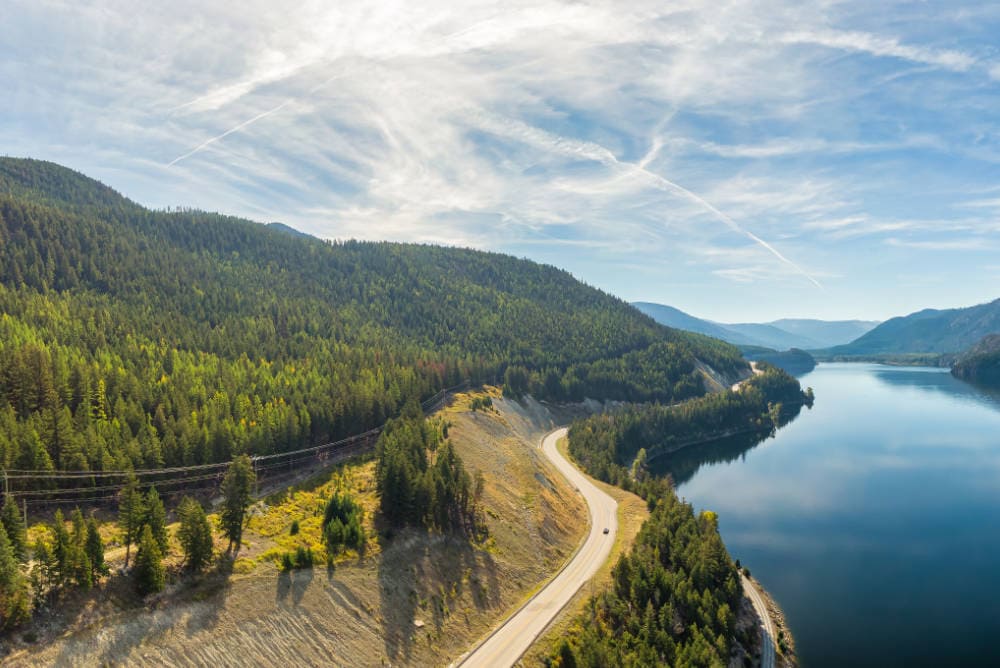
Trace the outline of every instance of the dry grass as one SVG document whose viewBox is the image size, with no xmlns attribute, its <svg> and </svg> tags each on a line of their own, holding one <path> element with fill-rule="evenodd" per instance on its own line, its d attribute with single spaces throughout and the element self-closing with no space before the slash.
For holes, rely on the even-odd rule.
<svg viewBox="0 0 1000 668">
<path fill-rule="evenodd" d="M 536 445 L 549 424 L 508 410 L 496 389 L 490 389 L 499 409 L 473 412 L 467 409 L 475 394 L 462 395 L 440 415 L 450 422 L 450 438 L 471 472 L 482 471 L 486 481 L 483 502 L 490 539 L 480 545 L 440 534 L 406 529 L 386 541 L 375 533 L 374 463 L 359 459 L 258 503 L 245 534 L 247 542 L 231 571 L 205 576 L 198 582 L 176 584 L 139 606 L 126 590 L 113 596 L 107 584 L 92 594 L 85 605 L 73 603 L 60 620 L 50 619 L 51 628 L 39 634 L 45 641 L 5 657 L 5 665 L 210 665 L 214 667 L 254 665 L 446 665 L 471 646 L 564 562 L 582 537 L 583 502 L 550 466 Z M 273 564 L 280 554 L 302 544 L 321 549 L 319 527 L 324 502 L 333 490 L 349 491 L 365 506 L 369 548 L 363 556 L 347 552 L 330 571 L 321 567 L 282 574 Z M 299 521 L 299 534 L 289 535 L 292 522 Z"/>
</svg>

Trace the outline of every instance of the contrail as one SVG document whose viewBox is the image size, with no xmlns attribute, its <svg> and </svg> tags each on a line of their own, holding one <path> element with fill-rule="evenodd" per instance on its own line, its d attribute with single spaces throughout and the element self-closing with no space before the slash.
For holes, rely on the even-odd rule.
<svg viewBox="0 0 1000 668">
<path fill-rule="evenodd" d="M 167 168 L 199 152 L 213 143 L 248 126 L 257 121 L 282 109 L 294 100 L 288 99 L 270 110 L 263 112 L 252 118 L 232 128 L 217 136 L 211 138 L 205 141 L 190 151 L 176 158 L 167 164 Z"/>
<path fill-rule="evenodd" d="M 823 291 L 823 285 L 806 271 L 758 236 L 740 226 L 737 222 L 704 199 L 691 191 L 647 169 L 661 147 L 658 131 L 672 116 L 673 112 L 667 115 L 654 132 L 653 147 L 638 163 L 621 161 L 606 147 L 598 143 L 578 140 L 554 134 L 523 122 L 508 118 L 501 118 L 479 111 L 475 113 L 482 128 L 494 133 L 504 135 L 549 151 L 578 159 L 591 160 L 617 170 L 624 174 L 641 174 L 651 179 L 662 189 L 677 193 L 706 209 L 732 230 L 748 238 L 786 265 L 792 268 Z"/>
<path fill-rule="evenodd" d="M 732 229 L 750 239 L 768 251 L 778 259 L 798 272 L 819 288 L 823 289 L 822 284 L 806 271 L 794 262 L 786 257 L 771 245 L 750 231 L 743 228 L 730 217 L 722 212 L 706 200 L 689 190 L 661 176 L 650 171 L 643 166 L 620 162 L 612 156 L 616 164 L 632 168 L 652 178 L 665 188 L 679 193 L 705 208 Z"/>
<path fill-rule="evenodd" d="M 261 113 L 216 136 L 209 139 L 200 144 L 190 151 L 180 156 L 169 162 L 166 166 L 170 167 L 183 160 L 201 151 L 205 148 L 229 135 L 239 131 L 256 122 L 280 110 L 290 104 L 297 100 L 294 98 L 288 98 L 280 104 L 271 109 Z M 308 89 L 307 94 L 312 94 L 333 81 L 346 76 L 346 73 L 341 73 L 330 77 Z"/>
</svg>

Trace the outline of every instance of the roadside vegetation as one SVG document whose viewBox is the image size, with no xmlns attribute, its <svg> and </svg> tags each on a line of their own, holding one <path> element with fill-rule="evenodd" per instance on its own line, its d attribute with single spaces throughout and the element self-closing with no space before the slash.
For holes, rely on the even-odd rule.
<svg viewBox="0 0 1000 668">
<path fill-rule="evenodd" d="M 651 477 L 646 469 L 647 453 L 666 452 L 724 434 L 777 428 L 784 406 L 811 402 L 811 393 L 802 392 L 796 380 L 776 367 L 760 364 L 761 373 L 744 382 L 738 389 L 697 399 L 675 406 L 640 406 L 578 420 L 569 431 L 569 451 L 590 474 L 637 493 L 646 500 L 651 515 L 641 529 L 630 552 L 619 559 L 613 568 L 611 586 L 591 598 L 569 633 L 547 659 L 549 666 L 581 667 L 669 665 L 676 666 L 725 666 L 730 662 L 731 651 L 737 641 L 737 617 L 742 597 L 738 571 L 719 536 L 717 516 L 709 510 L 696 514 L 691 505 L 678 499 L 668 478 Z"/>
</svg>

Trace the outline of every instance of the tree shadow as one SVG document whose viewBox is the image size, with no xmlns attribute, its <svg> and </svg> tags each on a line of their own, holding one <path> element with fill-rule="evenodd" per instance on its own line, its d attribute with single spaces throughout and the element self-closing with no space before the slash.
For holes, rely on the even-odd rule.
<svg viewBox="0 0 1000 668">
<path fill-rule="evenodd" d="M 490 554 L 469 541 L 465 536 L 434 533 L 419 529 L 404 529 L 384 541 L 378 572 L 380 603 L 385 651 L 390 661 L 409 662 L 416 635 L 419 631 L 417 620 L 432 625 L 435 633 L 440 633 L 451 614 L 451 602 L 464 596 L 467 587 L 472 602 L 479 610 L 495 608 L 501 604 L 500 589 L 496 563 Z"/>
</svg>

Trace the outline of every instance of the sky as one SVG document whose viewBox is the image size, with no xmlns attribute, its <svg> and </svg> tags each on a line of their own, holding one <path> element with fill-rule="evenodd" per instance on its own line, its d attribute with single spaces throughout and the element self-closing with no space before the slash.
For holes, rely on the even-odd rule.
<svg viewBox="0 0 1000 668">
<path fill-rule="evenodd" d="M 185 206 L 284 223 L 325 239 L 385 239 L 497 250 L 565 268 L 584 281 L 626 299 L 666 303 L 701 317 L 730 322 L 796 317 L 883 319 L 925 308 L 973 305 L 1000 295 L 1000 2 L 805 1 L 455 2 L 150 2 L 5 0 L 0 37 L 0 154 L 48 159 L 81 170 L 151 208 Z"/>
</svg>

